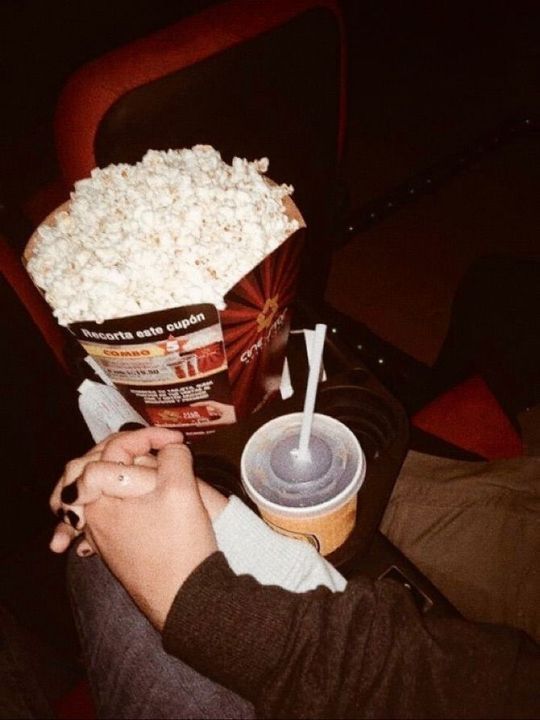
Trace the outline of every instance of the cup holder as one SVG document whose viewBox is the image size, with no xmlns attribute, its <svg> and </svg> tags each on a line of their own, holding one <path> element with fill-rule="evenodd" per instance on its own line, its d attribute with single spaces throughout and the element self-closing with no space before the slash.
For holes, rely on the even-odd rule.
<svg viewBox="0 0 540 720">
<path fill-rule="evenodd" d="M 352 385 L 328 387 L 320 390 L 316 410 L 338 419 L 349 427 L 356 436 L 361 444 L 367 459 L 376 459 L 382 451 L 392 445 L 398 435 L 400 420 L 392 406 L 380 396 L 366 388 Z"/>
<path fill-rule="evenodd" d="M 347 425 L 358 439 L 367 459 L 366 477 L 362 487 L 355 529 L 347 541 L 328 558 L 335 566 L 341 566 L 366 552 L 379 525 L 407 449 L 408 439 L 408 424 L 406 415 L 401 407 L 384 388 L 375 383 L 363 370 L 353 371 L 320 385 L 315 411 L 331 416 Z M 303 398 L 299 392 L 286 400 L 271 404 L 244 421 L 198 441 L 193 445 L 195 473 L 227 496 L 236 495 L 253 510 L 257 509 L 247 496 L 240 481 L 240 458 L 245 445 L 253 433 L 263 424 L 280 415 L 301 411 Z"/>
<path fill-rule="evenodd" d="M 240 481 L 239 470 L 232 462 L 221 456 L 202 454 L 194 454 L 194 467 L 195 475 L 203 479 L 214 487 L 220 492 L 227 497 L 234 493 L 245 501 L 247 497 L 244 492 Z"/>
</svg>

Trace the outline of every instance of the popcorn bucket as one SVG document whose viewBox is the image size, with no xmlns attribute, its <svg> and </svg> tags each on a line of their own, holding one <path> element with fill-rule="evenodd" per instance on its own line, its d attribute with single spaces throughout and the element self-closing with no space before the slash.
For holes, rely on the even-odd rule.
<svg viewBox="0 0 540 720">
<path fill-rule="evenodd" d="M 234 285 L 225 296 L 224 311 L 209 303 L 190 305 L 136 315 L 108 319 L 101 323 L 85 321 L 68 324 L 69 330 L 92 359 L 97 363 L 132 406 L 152 425 L 182 429 L 187 438 L 196 438 L 248 415 L 261 407 L 279 391 L 290 326 L 291 304 L 295 296 L 305 226 L 299 211 L 288 196 L 283 201 L 287 214 L 299 221 L 299 228 Z M 24 260 L 29 261 L 37 239 L 35 233 L 26 246 Z M 70 208 L 68 202 L 46 219 L 45 223 L 54 224 L 56 213 Z"/>
</svg>

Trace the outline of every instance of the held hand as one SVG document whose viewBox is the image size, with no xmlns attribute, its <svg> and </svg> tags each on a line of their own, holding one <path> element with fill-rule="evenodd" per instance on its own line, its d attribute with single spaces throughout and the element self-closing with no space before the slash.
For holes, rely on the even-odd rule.
<svg viewBox="0 0 540 720">
<path fill-rule="evenodd" d="M 160 447 L 167 442 L 181 441 L 183 437 L 181 433 L 164 429 L 153 428 L 142 437 L 146 443 L 147 453 L 134 458 L 125 451 L 124 444 L 127 433 L 116 433 L 111 435 L 80 458 L 74 459 L 68 463 L 50 498 L 50 506 L 54 514 L 62 520 L 57 526 L 50 544 L 51 551 L 60 553 L 65 551 L 73 540 L 82 533 L 85 523 L 84 503 L 79 494 L 79 490 L 86 480 L 85 471 L 90 464 L 105 461 L 114 462 L 121 466 L 127 463 L 152 467 L 156 467 L 156 458 L 148 452 Z M 155 489 L 147 477 L 139 480 L 138 485 L 127 484 L 118 490 L 125 495 L 138 495 Z M 79 543 L 77 550 L 79 555 L 90 555 L 95 551 L 86 539 Z M 87 491 L 84 496 L 90 497 Z"/>
<path fill-rule="evenodd" d="M 92 477 L 91 485 L 103 491 L 99 501 L 86 506 L 87 530 L 106 563 L 157 629 L 161 629 L 176 593 L 185 580 L 200 563 L 216 550 L 217 546 L 210 519 L 202 501 L 192 469 L 191 453 L 185 445 L 176 443 L 167 445 L 158 451 L 156 469 L 139 466 L 127 466 L 127 472 L 135 478 L 152 477 L 155 482 L 155 490 L 139 497 L 119 499 L 113 495 L 117 492 L 118 466 L 111 464 L 91 464 L 86 472 Z M 138 455 L 143 448 L 136 447 L 133 452 Z"/>
<path fill-rule="evenodd" d="M 118 476 L 123 475 L 122 480 L 109 487 L 108 491 L 118 498 L 140 496 L 155 489 L 155 478 L 147 474 L 139 475 L 122 471 L 122 466 L 128 467 L 130 455 L 126 455 L 126 443 L 133 443 L 132 439 L 126 441 L 127 433 L 115 433 L 97 445 L 82 457 L 71 461 L 67 465 L 50 498 L 50 505 L 54 513 L 64 521 L 57 525 L 50 543 L 51 551 L 59 553 L 64 552 L 75 538 L 84 533 L 85 519 L 85 505 L 98 500 L 104 490 L 95 481 L 90 463 L 99 463 L 105 458 L 112 459 L 123 456 L 124 460 L 113 463 Z M 226 498 L 215 489 L 197 478 L 200 495 L 212 521 L 223 511 L 227 504 Z M 154 450 L 168 442 L 178 441 L 182 436 L 179 432 L 156 428 L 150 428 L 136 432 Z M 134 457 L 132 464 L 156 469 L 157 463 L 155 455 L 147 454 Z M 81 556 L 89 556 L 95 552 L 95 547 L 85 538 L 77 545 L 77 553 Z"/>
<path fill-rule="evenodd" d="M 96 449 L 80 460 L 85 465 L 76 482 L 78 509 L 84 507 L 86 514 L 86 531 L 90 540 L 142 610 L 157 627 L 161 629 L 176 592 L 193 569 L 217 548 L 209 516 L 201 497 L 198 484 L 193 474 L 191 454 L 185 445 L 170 441 L 179 437 L 162 430 L 158 436 L 155 427 L 132 433 L 124 433 L 109 440 L 107 448 Z M 205 496 L 214 512 L 219 512 L 226 502 L 222 496 L 203 485 Z M 160 444 L 154 467 L 147 464 L 135 464 L 135 459 L 143 456 Z M 80 469 L 78 464 L 70 465 L 65 477 L 70 478 L 72 472 Z M 145 494 L 133 498 L 142 491 L 145 487 Z"/>
</svg>

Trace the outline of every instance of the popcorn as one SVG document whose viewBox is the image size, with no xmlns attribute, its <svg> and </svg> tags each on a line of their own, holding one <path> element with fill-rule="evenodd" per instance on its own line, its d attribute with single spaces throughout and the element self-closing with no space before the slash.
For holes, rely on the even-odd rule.
<svg viewBox="0 0 540 720">
<path fill-rule="evenodd" d="M 191 304 L 211 303 L 221 310 L 225 308 L 224 295 L 243 277 L 299 227 L 298 221 L 287 216 L 282 200 L 293 193 L 292 186 L 272 184 L 262 176 L 268 169 L 268 158 L 251 161 L 235 157 L 229 166 L 212 146 L 199 145 L 189 149 L 148 152 L 136 165 L 119 164 L 93 170 L 90 177 L 76 183 L 68 210 L 57 213 L 51 224 L 43 224 L 37 230 L 27 268 L 35 284 L 41 288 L 61 325 L 82 321 L 101 322 L 106 319 L 149 312 Z"/>
</svg>

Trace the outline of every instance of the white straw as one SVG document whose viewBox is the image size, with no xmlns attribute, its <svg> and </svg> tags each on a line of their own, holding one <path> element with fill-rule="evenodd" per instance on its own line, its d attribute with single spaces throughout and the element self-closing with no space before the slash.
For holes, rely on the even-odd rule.
<svg viewBox="0 0 540 720">
<path fill-rule="evenodd" d="M 302 423 L 297 458 L 302 461 L 306 461 L 310 460 L 309 447 L 314 410 L 320 374 L 325 338 L 327 327 L 325 324 L 317 324 L 315 328 L 315 333 L 312 341 L 311 354 L 311 359 L 304 405 Z"/>
</svg>

